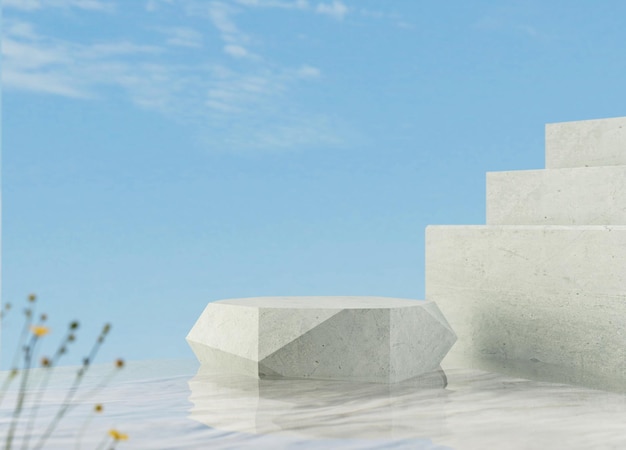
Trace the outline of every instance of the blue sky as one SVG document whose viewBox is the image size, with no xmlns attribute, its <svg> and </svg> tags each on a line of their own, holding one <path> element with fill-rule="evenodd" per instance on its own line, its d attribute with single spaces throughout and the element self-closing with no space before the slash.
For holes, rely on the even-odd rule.
<svg viewBox="0 0 626 450">
<path fill-rule="evenodd" d="M 114 325 L 101 360 L 193 357 L 183 339 L 208 301 L 227 298 L 272 295 L 368 295 L 423 298 L 424 228 L 429 224 L 482 224 L 485 212 L 485 172 L 542 168 L 544 123 L 625 115 L 626 3 L 620 0 L 595 2 L 549 1 L 275 0 L 4 0 L 2 60 L 2 301 L 18 304 L 31 292 L 38 292 L 40 308 L 50 314 L 50 349 L 70 319 L 81 319 L 83 332 L 65 363 L 76 363 L 105 320 Z M 5 364 L 18 323 L 18 314 L 6 322 L 3 344 Z"/>
</svg>

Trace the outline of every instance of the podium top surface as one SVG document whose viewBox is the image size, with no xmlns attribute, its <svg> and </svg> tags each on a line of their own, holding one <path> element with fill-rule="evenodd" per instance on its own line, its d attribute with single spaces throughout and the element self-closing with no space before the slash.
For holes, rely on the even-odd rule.
<svg viewBox="0 0 626 450">
<path fill-rule="evenodd" d="M 383 297 L 361 296 L 282 296 L 280 297 L 257 297 L 221 300 L 212 303 L 218 304 L 235 305 L 260 308 L 307 309 L 335 309 L 339 310 L 348 309 L 380 309 L 419 306 L 429 303 L 430 301 Z"/>
</svg>

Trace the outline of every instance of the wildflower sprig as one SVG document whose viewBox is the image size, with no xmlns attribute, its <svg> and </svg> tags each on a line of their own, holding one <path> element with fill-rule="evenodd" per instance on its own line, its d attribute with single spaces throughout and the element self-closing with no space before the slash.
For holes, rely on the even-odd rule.
<svg viewBox="0 0 626 450">
<path fill-rule="evenodd" d="M 86 430 L 91 422 L 94 416 L 103 412 L 103 404 L 96 404 L 93 408 L 91 412 L 86 418 L 84 422 L 79 431 L 76 442 L 75 447 L 76 450 L 80 449 L 83 435 Z"/>
<path fill-rule="evenodd" d="M 12 361 L 11 368 L 0 389 L 0 405 L 12 381 L 16 378 L 19 373 L 18 365 L 19 366 L 20 357 L 25 349 L 25 343 L 28 337 L 29 331 L 32 324 L 32 319 L 34 312 L 35 303 L 37 298 L 35 294 L 30 294 L 27 299 L 28 305 L 24 310 L 25 319 L 15 352 Z M 5 306 L 4 314 L 0 317 L 3 319 L 11 308 L 10 304 L 7 302 L 8 308 Z"/>
<path fill-rule="evenodd" d="M 47 316 L 42 314 L 40 318 L 40 324 L 35 326 L 29 325 L 32 334 L 29 342 L 24 348 L 24 369 L 22 372 L 22 376 L 16 404 L 7 436 L 5 449 L 9 450 L 11 446 L 19 419 L 22 412 L 27 393 L 27 386 L 32 360 L 36 345 L 39 339 L 47 334 L 50 330 L 42 324 L 47 320 Z M 26 315 L 30 319 L 32 314 Z"/>
<path fill-rule="evenodd" d="M 20 383 L 17 392 L 16 402 L 5 441 L 4 450 L 11 450 L 21 418 L 25 414 L 30 413 L 29 420 L 25 423 L 21 449 L 28 449 L 35 425 L 38 411 L 53 370 L 70 345 L 76 340 L 76 332 L 80 324 L 76 321 L 71 322 L 56 351 L 51 357 L 43 356 L 39 359 L 43 372 L 33 399 L 26 399 L 32 396 L 30 375 L 36 360 L 36 348 L 39 341 L 49 335 L 51 331 L 46 325 L 47 315 L 42 313 L 34 324 L 36 295 L 30 294 L 24 314 L 25 319 L 11 368 L 0 390 L 0 403 L 12 380 L 20 378 Z M 48 425 L 34 448 L 42 448 L 60 421 L 68 411 L 103 388 L 124 365 L 123 359 L 116 360 L 113 371 L 103 380 L 88 392 L 77 400 L 77 394 L 80 384 L 111 329 L 111 324 L 105 324 L 79 369 L 58 411 Z M 116 431 L 117 435 L 109 434 L 106 439 L 114 439 L 109 448 L 113 448 L 116 442 L 129 438 L 124 434 Z M 7 303 L 0 313 L 0 323 L 3 323 L 12 307 Z M 80 444 L 80 439 L 91 418 L 89 418 L 84 425 L 77 441 L 77 448 Z M 99 404 L 92 410 L 96 413 L 102 413 L 103 407 Z"/>
<path fill-rule="evenodd" d="M 12 307 L 11 303 L 6 303 L 2 309 L 0 311 L 0 321 L 4 320 L 4 319 L 10 311 Z"/>
<path fill-rule="evenodd" d="M 104 449 L 108 443 L 110 443 L 109 450 L 114 450 L 115 446 L 119 441 L 123 441 L 128 439 L 128 435 L 119 431 L 116 429 L 110 429 L 103 439 L 100 444 L 97 448 L 97 450 Z"/>
<path fill-rule="evenodd" d="M 23 448 L 27 448 L 34 427 L 38 412 L 41 403 L 52 373 L 52 369 L 56 366 L 60 358 L 67 352 L 67 346 L 76 340 L 75 333 L 79 326 L 79 321 L 72 321 L 69 325 L 67 331 L 52 358 L 44 357 L 41 358 L 41 366 L 46 370 L 39 384 L 38 394 L 31 407 L 31 414 L 24 433 L 24 443 Z M 36 329 L 33 333 L 37 332 L 45 334 L 45 330 Z"/>
<path fill-rule="evenodd" d="M 34 448 L 37 449 L 41 449 L 55 428 L 70 408 L 73 400 L 86 372 L 89 368 L 98 351 L 103 343 L 111 328 L 111 325 L 107 323 L 104 326 L 100 334 L 93 345 L 91 350 L 86 358 L 83 359 L 83 363 L 77 372 L 73 383 L 69 389 L 64 400 L 59 409 Z"/>
</svg>

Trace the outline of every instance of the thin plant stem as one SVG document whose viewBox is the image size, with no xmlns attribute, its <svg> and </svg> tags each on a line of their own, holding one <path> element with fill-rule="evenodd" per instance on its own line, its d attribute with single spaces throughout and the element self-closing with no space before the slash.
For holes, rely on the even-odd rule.
<svg viewBox="0 0 626 450">
<path fill-rule="evenodd" d="M 84 433 L 88 427 L 92 420 L 95 415 L 102 412 L 102 405 L 97 404 L 92 411 L 90 415 L 89 414 L 80 429 L 76 440 L 75 449 L 79 450 L 81 446 L 82 440 Z"/>
<path fill-rule="evenodd" d="M 39 385 L 37 396 L 34 401 L 31 408 L 31 414 L 25 430 L 22 448 L 22 450 L 27 450 L 38 412 L 40 406 L 46 389 L 52 374 L 53 369 L 57 364 L 62 355 L 66 353 L 68 344 L 74 341 L 75 337 L 74 332 L 78 327 L 78 322 L 74 321 L 69 325 L 67 333 L 61 342 L 51 360 L 49 360 L 45 366 L 45 372 Z"/>
<path fill-rule="evenodd" d="M 78 371 L 72 385 L 68 391 L 64 400 L 56 414 L 34 448 L 39 450 L 43 446 L 57 425 L 69 409 L 72 401 L 83 378 L 85 373 L 89 368 L 91 362 L 96 355 L 106 336 L 111 328 L 109 324 L 106 324 L 94 344 L 87 358 L 83 359 L 83 365 Z"/>
<path fill-rule="evenodd" d="M 79 398 L 75 404 L 83 403 L 88 400 L 104 388 L 108 384 L 109 384 L 122 367 L 118 362 L 115 368 L 113 368 L 103 380 L 96 386 Z"/>
<path fill-rule="evenodd" d="M 15 377 L 15 372 L 19 369 L 17 369 L 21 353 L 24 351 L 24 344 L 28 335 L 29 330 L 32 323 L 32 318 L 34 313 L 34 309 L 26 308 L 24 312 L 25 314 L 25 319 L 24 323 L 13 358 L 9 375 L 3 384 L 2 389 L 0 392 L 0 405 L 4 399 L 4 395 L 7 391 L 9 386 Z M 35 297 L 33 295 L 29 296 L 29 302 L 34 302 Z"/>
<path fill-rule="evenodd" d="M 107 433 L 102 440 L 96 448 L 96 450 L 100 450 L 104 449 L 106 445 L 109 440 L 109 436 Z"/>
<path fill-rule="evenodd" d="M 0 389 L 0 404 L 1 404 L 5 394 L 7 391 L 9 386 L 13 380 L 19 374 L 19 370 L 15 368 L 11 369 L 4 381 L 1 388 Z"/>
<path fill-rule="evenodd" d="M 0 323 L 1 323 L 11 310 L 11 303 L 6 303 L 4 307 L 0 312 Z"/>
<path fill-rule="evenodd" d="M 10 450 L 16 429 L 26 396 L 28 379 L 29 372 L 35 345 L 38 340 L 38 335 L 33 335 L 29 344 L 25 347 L 24 364 L 24 368 L 22 374 L 22 378 L 18 394 L 18 399 L 13 414 L 12 420 L 7 437 L 5 445 L 5 450 Z"/>
<path fill-rule="evenodd" d="M 75 447 L 76 450 L 79 450 L 81 446 L 82 438 L 85 432 L 92 420 L 94 416 L 94 414 L 89 414 L 80 429 L 78 433 L 76 442 Z"/>
<path fill-rule="evenodd" d="M 12 365 L 12 367 L 17 367 L 20 357 L 20 350 L 23 346 L 23 344 L 26 340 L 30 328 L 32 324 L 32 320 L 35 310 L 34 312 L 34 308 L 26 308 L 24 312 L 26 319 L 18 342 L 18 346 L 14 354 Z M 34 296 L 30 296 L 28 301 L 34 302 L 34 300 L 30 300 Z"/>
</svg>

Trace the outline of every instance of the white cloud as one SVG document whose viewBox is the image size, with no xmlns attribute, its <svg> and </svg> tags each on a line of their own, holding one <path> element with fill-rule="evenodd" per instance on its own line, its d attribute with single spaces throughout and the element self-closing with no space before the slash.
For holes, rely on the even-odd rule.
<svg viewBox="0 0 626 450">
<path fill-rule="evenodd" d="M 246 58 L 252 60 L 261 60 L 259 56 L 248 50 L 248 45 L 253 41 L 247 34 L 240 30 L 234 20 L 234 16 L 240 13 L 241 9 L 234 7 L 230 4 L 219 1 L 203 2 L 197 2 L 193 0 L 189 0 L 185 5 L 185 10 L 188 15 L 196 17 L 207 17 L 219 33 L 221 39 L 225 44 L 223 48 L 224 53 L 234 58 L 241 59 Z"/>
<path fill-rule="evenodd" d="M 294 0 L 290 1 L 278 0 L 234 0 L 239 4 L 250 7 L 272 8 L 289 9 L 297 9 L 304 10 L 309 8 L 309 4 L 307 0 Z"/>
<path fill-rule="evenodd" d="M 193 48 L 200 48 L 203 44 L 203 36 L 200 32 L 188 27 L 154 27 L 153 29 L 161 33 L 166 36 L 166 43 L 171 46 L 175 46 Z"/>
<path fill-rule="evenodd" d="M 24 90 L 75 97 L 91 97 L 95 87 L 102 84 L 115 85 L 120 83 L 115 77 L 126 72 L 132 72 L 134 61 L 140 61 L 140 55 L 155 56 L 163 51 L 156 46 L 140 45 L 126 41 L 92 44 L 77 43 L 48 38 L 37 34 L 31 24 L 24 22 L 10 24 L 3 37 L 2 48 L 3 65 L 2 76 L 3 86 L 8 89 Z"/>
<path fill-rule="evenodd" d="M 315 78 L 319 78 L 321 74 L 321 73 L 319 69 L 315 67 L 307 65 L 302 65 L 298 70 L 298 75 L 302 78 L 308 78 L 310 79 Z"/>
<path fill-rule="evenodd" d="M 47 74 L 45 73 L 34 73 L 11 71 L 4 70 L 2 73 L 2 81 L 3 85 L 13 88 L 27 91 L 44 93 L 76 98 L 85 98 L 90 97 L 88 93 L 81 89 L 74 87 L 72 78 L 64 76 L 58 73 Z"/>
<path fill-rule="evenodd" d="M 22 38 L 33 39 L 36 35 L 34 31 L 33 26 L 29 23 L 21 21 L 11 21 L 4 19 L 4 28 L 7 34 Z"/>
<path fill-rule="evenodd" d="M 140 45 L 127 41 L 121 41 L 117 42 L 94 44 L 86 47 L 87 52 L 86 57 L 97 58 L 122 55 L 136 55 L 142 53 L 160 53 L 164 50 L 156 46 L 148 45 Z"/>
<path fill-rule="evenodd" d="M 533 24 L 534 18 L 533 10 L 522 2 L 505 5 L 499 5 L 488 10 L 484 16 L 473 24 L 473 28 L 483 31 L 520 35 L 535 41 L 550 41 L 558 37 L 551 33 L 545 31 Z"/>
<path fill-rule="evenodd" d="M 349 11 L 348 7 L 340 1 L 335 0 L 331 3 L 320 3 L 317 5 L 316 12 L 319 14 L 327 15 L 337 20 L 342 20 Z"/>
<path fill-rule="evenodd" d="M 224 46 L 223 50 L 227 54 L 235 58 L 244 58 L 250 56 L 248 51 L 243 47 L 238 45 L 229 44 L 229 45 Z"/>
<path fill-rule="evenodd" d="M 39 46 L 17 41 L 7 37 L 5 37 L 2 42 L 3 72 L 10 72 L 13 70 L 27 70 L 48 68 L 52 66 L 67 65 L 72 63 L 72 57 L 68 50 L 62 46 Z"/>
<path fill-rule="evenodd" d="M 199 138 L 212 147 L 237 151 L 284 150 L 319 145 L 340 145 L 336 127 L 321 114 L 307 114 L 294 100 L 294 94 L 304 80 L 320 78 L 319 68 L 304 64 L 298 67 L 285 67 L 254 54 L 248 47 L 258 43 L 237 26 L 235 18 L 249 7 L 282 7 L 279 3 L 301 8 L 307 2 L 280 0 L 246 0 L 238 5 L 219 1 L 171 0 L 151 0 L 155 16 L 169 14 L 160 8 L 167 7 L 194 16 L 194 20 L 204 19 L 215 27 L 223 44 L 223 53 L 234 58 L 245 58 L 248 64 L 235 64 L 226 57 L 203 52 L 193 59 L 173 58 L 178 46 L 188 47 L 191 52 L 201 48 L 203 35 L 190 27 L 144 25 L 146 29 L 162 33 L 165 42 L 160 46 L 126 40 L 98 40 L 94 43 L 40 34 L 31 23 L 6 17 L 2 49 L 3 57 L 2 83 L 6 91 L 17 90 L 95 100 L 113 90 L 122 91 L 132 103 L 140 108 L 160 113 L 178 122 L 196 126 Z M 63 0 L 66 5 L 88 5 L 88 0 Z M 49 0 L 60 6 L 61 0 Z M 38 0 L 29 6 L 41 5 Z"/>
<path fill-rule="evenodd" d="M 91 0 L 3 0 L 2 5 L 5 8 L 12 8 L 27 11 L 32 11 L 47 8 L 76 8 L 85 10 L 96 11 L 111 12 L 115 10 L 115 6 L 111 1 Z"/>
<path fill-rule="evenodd" d="M 13 8 L 28 11 L 36 10 L 41 8 L 40 0 L 3 0 L 2 5 L 3 8 Z"/>
<path fill-rule="evenodd" d="M 172 4 L 174 0 L 147 0 L 145 4 L 145 7 L 146 11 L 151 12 L 155 12 L 160 9 L 161 4 L 163 3 Z"/>
<path fill-rule="evenodd" d="M 535 40 L 551 40 L 554 36 L 543 32 L 531 25 L 520 23 L 515 19 L 501 18 L 499 17 L 487 16 L 473 24 L 474 28 L 482 31 L 512 33 L 521 34 L 529 38 Z"/>
<path fill-rule="evenodd" d="M 237 72 L 221 68 L 213 71 L 214 78 L 210 81 L 205 103 L 215 112 L 226 113 L 248 113 L 252 111 L 268 110 L 287 89 L 286 84 L 290 81 L 282 75 L 268 71 L 262 71 L 252 74 Z"/>
<path fill-rule="evenodd" d="M 208 14 L 211 21 L 216 28 L 220 31 L 222 39 L 228 42 L 234 42 L 241 41 L 246 39 L 235 24 L 231 17 L 234 12 L 230 6 L 220 2 L 211 2 L 208 7 Z"/>
</svg>

